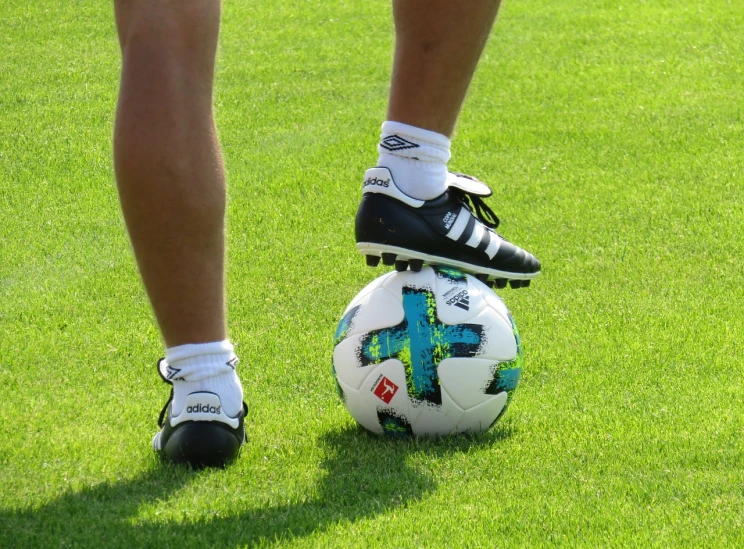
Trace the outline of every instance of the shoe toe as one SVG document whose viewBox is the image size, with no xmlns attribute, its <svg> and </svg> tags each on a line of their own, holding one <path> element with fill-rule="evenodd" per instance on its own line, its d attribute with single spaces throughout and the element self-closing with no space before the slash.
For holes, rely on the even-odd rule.
<svg viewBox="0 0 744 549">
<path fill-rule="evenodd" d="M 496 256 L 495 255 L 493 263 L 496 269 L 510 271 L 515 273 L 528 274 L 536 273 L 540 271 L 540 263 L 535 256 L 516 246 L 507 241 L 503 241 Z"/>
<path fill-rule="evenodd" d="M 533 255 L 527 252 L 524 252 L 526 256 L 525 263 L 526 271 L 530 273 L 535 273 L 541 271 L 541 264 L 539 260 Z"/>
</svg>

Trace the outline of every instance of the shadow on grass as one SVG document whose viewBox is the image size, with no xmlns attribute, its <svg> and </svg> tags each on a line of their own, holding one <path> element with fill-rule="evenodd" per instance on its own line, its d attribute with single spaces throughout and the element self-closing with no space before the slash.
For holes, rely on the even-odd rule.
<svg viewBox="0 0 744 549">
<path fill-rule="evenodd" d="M 67 493 L 39 508 L 0 512 L 0 547 L 170 547 L 200 547 L 269 544 L 275 541 L 304 537 L 343 521 L 352 522 L 416 502 L 436 488 L 436 481 L 429 474 L 415 470 L 408 463 L 409 455 L 421 453 L 431 457 L 440 457 L 494 444 L 510 435 L 510 430 L 500 429 L 481 437 L 457 437 L 435 441 L 398 440 L 381 439 L 354 427 L 321 436 L 319 444 L 325 455 L 322 465 L 323 471 L 316 498 L 296 503 L 236 512 L 227 516 L 213 516 L 158 523 L 137 521 L 140 506 L 165 501 L 200 475 L 211 474 L 164 465 L 137 478 L 116 483 L 106 483 L 80 491 Z M 225 491 L 214 496 L 225 499 Z"/>
</svg>

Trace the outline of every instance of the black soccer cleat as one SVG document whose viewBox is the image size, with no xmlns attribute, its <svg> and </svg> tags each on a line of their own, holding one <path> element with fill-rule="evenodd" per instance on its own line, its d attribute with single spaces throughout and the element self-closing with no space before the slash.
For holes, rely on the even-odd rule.
<svg viewBox="0 0 744 549">
<path fill-rule="evenodd" d="M 154 450 L 160 453 L 162 458 L 173 463 L 187 464 L 194 468 L 213 467 L 223 467 L 239 456 L 240 449 L 246 438 L 244 426 L 244 419 L 247 414 L 247 406 L 243 402 L 243 408 L 237 416 L 231 417 L 224 414 L 219 396 L 211 392 L 195 392 L 188 395 L 182 412 L 177 416 L 172 415 L 173 388 L 170 396 L 159 416 L 158 424 L 161 429 L 154 437 L 152 443 Z M 166 383 L 173 384 L 160 368 L 166 361 L 160 360 L 158 366 L 158 372 Z"/>
<path fill-rule="evenodd" d="M 396 185 L 388 168 L 377 167 L 366 170 L 362 201 L 357 213 L 355 229 L 358 250 L 367 257 L 367 265 L 376 266 L 381 258 L 384 265 L 393 266 L 400 272 L 408 267 L 417 272 L 425 264 L 450 266 L 475 275 L 487 285 L 505 288 L 508 282 L 512 288 L 527 287 L 532 279 L 540 275 L 540 262 L 530 253 L 505 240 L 494 231 L 500 222 L 491 209 L 483 202 L 482 197 L 490 196 L 492 192 L 485 184 L 474 178 L 462 174 L 450 173 L 447 182 L 447 189 L 441 196 L 427 201 L 415 199 L 405 194 Z"/>
</svg>

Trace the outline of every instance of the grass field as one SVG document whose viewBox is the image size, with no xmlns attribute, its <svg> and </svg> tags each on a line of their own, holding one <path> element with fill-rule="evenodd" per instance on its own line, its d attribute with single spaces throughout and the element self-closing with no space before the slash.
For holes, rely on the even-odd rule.
<svg viewBox="0 0 744 549">
<path fill-rule="evenodd" d="M 538 255 L 545 274 L 528 289 L 499 291 L 519 325 L 525 349 L 523 376 L 508 415 L 487 435 L 432 442 L 383 440 L 359 431 L 336 397 L 330 373 L 333 331 L 344 308 L 357 291 L 384 271 L 368 269 L 354 248 L 353 223 L 363 171 L 375 162 L 379 125 L 384 118 L 393 38 L 389 3 L 381 1 L 225 2 L 215 102 L 229 180 L 229 334 L 237 347 L 249 406 L 249 441 L 237 463 L 225 470 L 195 472 L 161 465 L 149 447 L 167 391 L 154 370 L 162 348 L 129 248 L 114 188 L 110 140 L 120 67 L 111 2 L 4 1 L 0 7 L 0 548 L 13 547 L 706 547 L 744 547 L 744 268 L 744 33 L 744 10 L 738 1 L 507 1 L 480 66 L 454 140 L 452 169 L 474 174 L 497 189 L 489 204 L 501 215 L 503 234 Z"/>
</svg>

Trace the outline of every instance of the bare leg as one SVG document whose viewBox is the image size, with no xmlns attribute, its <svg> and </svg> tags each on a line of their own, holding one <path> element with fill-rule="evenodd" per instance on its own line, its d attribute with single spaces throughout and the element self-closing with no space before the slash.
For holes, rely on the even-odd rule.
<svg viewBox="0 0 744 549">
<path fill-rule="evenodd" d="M 236 457 L 244 440 L 242 388 L 234 368 L 237 361 L 226 335 L 224 293 L 225 217 L 226 198 L 225 177 L 212 113 L 212 91 L 221 6 L 219 0 L 114 0 L 123 61 L 122 74 L 114 137 L 114 157 L 120 201 L 141 274 L 167 347 L 166 358 L 158 364 L 162 378 L 172 384 L 172 393 L 151 446 L 169 461 L 189 463 L 193 466 L 223 465 Z"/>
<path fill-rule="evenodd" d="M 121 205 L 142 277 L 167 346 L 226 340 L 224 296 L 224 246 L 225 178 L 212 114 L 212 87 L 221 7 L 219 0 L 116 0 L 115 9 L 123 60 L 121 83 L 114 134 L 114 160 Z"/>
<path fill-rule="evenodd" d="M 495 230 L 499 220 L 481 199 L 491 193 L 487 186 L 470 177 L 449 173 L 447 166 L 451 153 L 450 139 L 471 81 L 499 8 L 500 0 L 392 0 L 396 31 L 396 45 L 387 120 L 382 125 L 377 165 L 365 172 L 362 201 L 357 213 L 355 229 L 358 250 L 367 256 L 368 265 L 375 266 L 380 260 L 397 268 L 418 270 L 425 264 L 454 266 L 500 288 L 508 283 L 514 288 L 524 287 L 540 274 L 540 263 L 533 255 L 503 239 Z"/>
<path fill-rule="evenodd" d="M 469 85 L 499 8 L 500 0 L 394 0 L 393 7 L 396 30 L 396 45 L 390 97 L 387 119 L 400 122 L 439 133 L 450 137 L 452 133 Z"/>
</svg>

